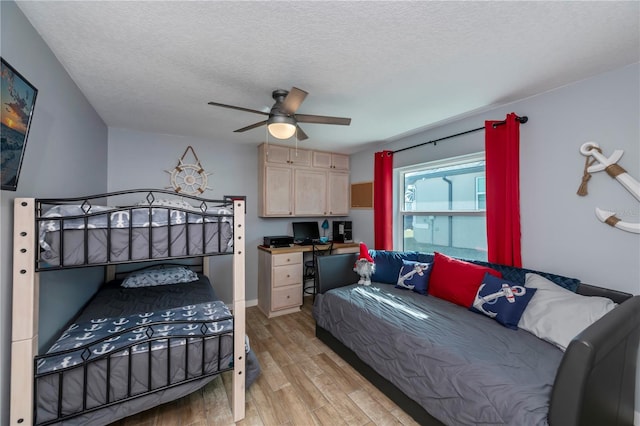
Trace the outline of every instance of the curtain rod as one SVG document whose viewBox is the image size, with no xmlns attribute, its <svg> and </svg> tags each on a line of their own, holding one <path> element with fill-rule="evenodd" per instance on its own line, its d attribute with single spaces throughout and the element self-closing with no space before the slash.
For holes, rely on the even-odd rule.
<svg viewBox="0 0 640 426">
<path fill-rule="evenodd" d="M 392 151 L 393 154 L 425 145 L 432 144 L 436 145 L 437 142 L 452 138 L 482 130 L 486 128 L 483 126 L 477 128 L 458 133 L 440 138 L 415 145 L 404 148 L 398 150 Z M 517 121 L 522 124 L 526 123 L 528 120 L 528 116 L 521 116 L 523 117 L 516 116 Z M 505 124 L 507 120 L 494 123 L 493 126 L 494 127 Z"/>
</svg>

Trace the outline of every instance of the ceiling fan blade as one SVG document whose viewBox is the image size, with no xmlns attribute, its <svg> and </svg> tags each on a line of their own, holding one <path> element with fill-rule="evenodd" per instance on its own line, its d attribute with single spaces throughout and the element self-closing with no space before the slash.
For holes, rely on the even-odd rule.
<svg viewBox="0 0 640 426">
<path fill-rule="evenodd" d="M 250 130 L 261 126 L 267 124 L 267 120 L 266 120 L 238 129 L 233 132 L 242 132 Z"/>
<path fill-rule="evenodd" d="M 308 139 L 308 135 L 304 132 L 300 126 L 297 126 L 297 139 L 300 141 Z"/>
<path fill-rule="evenodd" d="M 268 114 L 270 113 L 257 110 L 240 107 L 214 102 L 208 102 L 208 105 L 216 106 L 233 109 L 248 112 L 255 113 L 263 115 L 270 115 Z"/>
<path fill-rule="evenodd" d="M 314 115 L 300 114 L 296 114 L 295 119 L 299 122 L 321 124 L 346 125 L 350 125 L 351 118 L 337 117 L 324 116 Z"/>
<path fill-rule="evenodd" d="M 308 94 L 307 92 L 302 90 L 295 87 L 292 87 L 282 103 L 280 110 L 286 114 L 290 115 L 295 113 L 302 103 Z"/>
</svg>

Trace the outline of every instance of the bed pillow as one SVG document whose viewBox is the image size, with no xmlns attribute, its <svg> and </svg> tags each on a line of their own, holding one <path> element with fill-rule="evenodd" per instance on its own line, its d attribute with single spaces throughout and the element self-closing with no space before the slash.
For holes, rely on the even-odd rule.
<svg viewBox="0 0 640 426">
<path fill-rule="evenodd" d="M 416 252 L 405 252 L 376 250 L 369 250 L 369 253 L 373 259 L 375 266 L 375 270 L 371 277 L 371 281 L 375 282 L 391 284 L 396 284 L 398 279 L 398 275 L 403 265 L 402 261 L 405 260 L 417 261 L 418 257 Z"/>
<path fill-rule="evenodd" d="M 485 273 L 484 278 L 479 288 L 472 306 L 470 310 L 482 314 L 487 315 L 506 327 L 513 329 L 518 329 L 518 323 L 526 308 L 537 289 L 533 288 L 529 288 L 507 280 Z"/>
<path fill-rule="evenodd" d="M 435 252 L 433 265 L 429 281 L 428 294 L 443 299 L 467 308 L 471 307 L 475 299 L 479 287 L 484 277 L 485 273 L 501 278 L 501 274 L 493 269 L 457 259 Z"/>
<path fill-rule="evenodd" d="M 420 294 L 426 295 L 428 286 L 429 278 L 431 270 L 431 264 L 405 260 L 402 260 L 403 265 L 401 268 L 397 279 L 396 288 L 407 289 L 412 290 Z"/>
<path fill-rule="evenodd" d="M 124 280 L 121 286 L 127 288 L 132 288 L 174 284 L 191 282 L 199 279 L 197 274 L 193 271 L 184 267 L 167 267 L 169 268 L 150 269 L 132 273 Z"/>
<path fill-rule="evenodd" d="M 573 338 L 616 306 L 614 302 L 607 298 L 594 296 L 585 296 L 574 293 L 559 286 L 544 277 L 531 273 L 526 273 L 525 288 L 535 288 L 536 292 L 523 314 L 517 326 L 555 345 L 564 351 Z"/>
</svg>

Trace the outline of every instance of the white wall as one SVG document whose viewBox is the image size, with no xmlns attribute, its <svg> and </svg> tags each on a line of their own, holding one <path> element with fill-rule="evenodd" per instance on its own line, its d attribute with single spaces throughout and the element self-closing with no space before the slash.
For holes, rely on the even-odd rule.
<svg viewBox="0 0 640 426">
<path fill-rule="evenodd" d="M 1 56 L 39 90 L 25 152 L 25 156 L 16 191 L 1 191 L 0 204 L 0 424 L 9 424 L 9 402 L 12 281 L 13 213 L 14 197 L 62 197 L 105 192 L 107 171 L 106 163 L 107 141 L 107 128 L 44 42 L 13 1 L 0 1 Z M 42 274 L 40 286 L 40 342 L 46 342 L 85 302 L 94 292 L 103 274 L 93 268 L 60 273 L 54 272 Z M 80 278 L 83 285 L 76 284 Z"/>
</svg>

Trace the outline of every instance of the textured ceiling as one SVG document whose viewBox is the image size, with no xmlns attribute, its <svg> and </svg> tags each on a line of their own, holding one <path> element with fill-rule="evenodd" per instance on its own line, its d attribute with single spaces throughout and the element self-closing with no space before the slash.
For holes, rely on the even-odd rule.
<svg viewBox="0 0 640 426">
<path fill-rule="evenodd" d="M 264 120 L 265 116 L 206 105 L 209 100 L 267 112 L 273 103 L 271 91 L 296 86 L 310 93 L 297 113 L 352 117 L 350 127 L 313 124 L 301 125 L 310 138 L 300 145 L 347 153 L 356 152 L 371 143 L 384 142 L 469 112 L 514 101 L 638 61 L 640 57 L 640 2 L 586 2 L 574 1 L 531 2 L 341 1 L 287 2 L 211 1 L 17 1 L 19 6 L 108 126 L 167 134 L 185 135 L 218 141 L 257 144 L 265 139 L 265 127 L 237 134 L 233 130 Z"/>
</svg>

